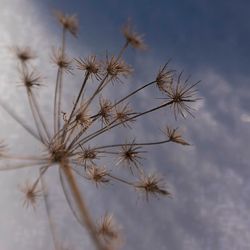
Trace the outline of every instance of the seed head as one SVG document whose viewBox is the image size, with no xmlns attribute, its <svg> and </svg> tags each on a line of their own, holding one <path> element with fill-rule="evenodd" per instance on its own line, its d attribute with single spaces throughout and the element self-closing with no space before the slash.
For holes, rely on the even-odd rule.
<svg viewBox="0 0 250 250">
<path fill-rule="evenodd" d="M 69 73 L 72 73 L 73 68 L 72 65 L 72 60 L 68 58 L 66 54 L 60 49 L 53 49 L 51 59 L 54 64 L 55 64 L 62 70 Z"/>
<path fill-rule="evenodd" d="M 107 125 L 109 124 L 111 119 L 113 116 L 112 110 L 113 110 L 112 102 L 110 100 L 102 98 L 103 97 L 100 97 L 99 102 L 100 109 L 99 110 L 98 114 L 101 120 L 102 124 L 103 125 Z"/>
<path fill-rule="evenodd" d="M 121 82 L 120 77 L 126 77 L 132 73 L 132 68 L 128 65 L 126 64 L 124 60 L 120 59 L 119 60 L 113 56 L 110 58 L 106 57 L 105 68 L 106 72 L 110 78 L 112 82 L 117 82 L 115 81 Z"/>
<path fill-rule="evenodd" d="M 105 167 L 98 167 L 95 165 L 94 165 L 87 167 L 86 172 L 86 173 L 85 177 L 89 180 L 93 181 L 96 185 L 98 188 L 98 185 L 106 183 L 110 182 L 109 181 L 109 179 L 107 177 L 108 172 Z"/>
<path fill-rule="evenodd" d="M 146 46 L 143 39 L 143 35 L 139 35 L 138 33 L 134 31 L 130 21 L 128 21 L 124 26 L 122 30 L 123 32 L 123 34 L 128 44 L 130 44 L 133 48 L 138 49 L 142 49 L 142 50 L 146 49 Z"/>
<path fill-rule="evenodd" d="M 85 148 L 81 146 L 80 146 L 82 151 L 78 154 L 78 159 L 79 163 L 84 165 L 85 168 L 87 168 L 87 166 L 89 163 L 93 165 L 95 164 L 94 161 L 95 160 L 100 158 L 97 156 L 98 152 L 96 150 L 89 147 Z"/>
<path fill-rule="evenodd" d="M 178 128 L 174 129 L 171 129 L 171 128 L 167 126 L 165 130 L 165 133 L 168 137 L 170 141 L 183 145 L 190 145 L 189 143 L 182 138 L 181 134 L 177 132 Z"/>
<path fill-rule="evenodd" d="M 143 174 L 138 182 L 135 186 L 138 189 L 144 192 L 146 196 L 146 200 L 148 201 L 149 199 L 149 195 L 152 195 L 158 197 L 159 195 L 170 196 L 171 194 L 165 188 L 164 182 L 162 178 L 155 174 L 147 175 Z"/>
<path fill-rule="evenodd" d="M 104 243 L 108 248 L 109 249 L 117 249 L 121 243 L 121 235 L 117 225 L 114 220 L 112 215 L 106 213 L 100 220 L 98 224 L 97 225 L 97 233 Z"/>
<path fill-rule="evenodd" d="M 25 63 L 30 60 L 33 59 L 37 58 L 36 57 L 35 53 L 32 51 L 30 47 L 20 47 L 16 46 L 12 48 L 13 51 L 18 60 L 20 60 L 21 63 Z"/>
<path fill-rule="evenodd" d="M 195 89 L 195 87 L 199 82 L 190 85 L 189 82 L 189 78 L 187 79 L 183 82 L 181 79 L 182 74 L 180 74 L 178 78 L 176 83 L 171 84 L 169 88 L 165 89 L 165 94 L 166 92 L 167 97 L 166 99 L 171 102 L 171 108 L 172 106 L 174 112 L 175 118 L 177 118 L 177 114 L 179 114 L 184 118 L 186 118 L 186 113 L 187 113 L 192 116 L 193 116 L 191 111 L 193 110 L 190 105 L 190 103 L 194 103 L 196 101 L 200 99 L 196 97 L 197 89 Z"/>
<path fill-rule="evenodd" d="M 76 15 L 68 15 L 63 13 L 59 11 L 55 11 L 55 15 L 58 21 L 62 26 L 65 30 L 69 31 L 72 35 L 76 37 L 78 33 L 79 26 L 78 21 Z"/>
<path fill-rule="evenodd" d="M 167 69 L 167 64 L 165 64 L 164 67 L 160 68 L 160 69 L 157 75 L 156 80 L 157 87 L 158 87 L 160 91 L 165 92 L 170 88 L 173 82 L 173 73 L 176 71 Z"/>
<path fill-rule="evenodd" d="M 81 106 L 76 113 L 75 118 L 75 122 L 79 125 L 80 125 L 83 130 L 85 130 L 91 125 L 92 121 L 92 120 L 89 109 L 87 109 L 85 104 L 82 104 Z"/>
<path fill-rule="evenodd" d="M 77 69 L 84 71 L 86 75 L 87 73 L 91 76 L 95 76 L 96 79 L 100 79 L 100 63 L 96 60 L 96 56 L 88 56 L 87 58 L 81 59 L 83 58 L 75 59 L 77 65 Z"/>
<path fill-rule="evenodd" d="M 41 83 L 42 79 L 40 75 L 37 71 L 34 70 L 30 72 L 27 71 L 29 70 L 25 70 L 21 72 L 21 80 L 25 87 L 29 90 L 34 87 L 38 87 L 42 85 Z"/>
<path fill-rule="evenodd" d="M 140 159 L 142 159 L 141 154 L 147 152 L 145 151 L 140 151 L 141 147 L 139 146 L 134 145 L 134 141 L 133 140 L 132 144 L 125 144 L 121 147 L 121 151 L 119 153 L 119 159 L 117 163 L 117 165 L 121 163 L 123 163 L 127 166 L 128 166 L 130 170 L 132 173 L 133 175 L 133 168 L 136 168 L 138 171 L 141 164 Z"/>
<path fill-rule="evenodd" d="M 30 206 L 34 207 L 32 208 L 34 209 L 38 199 L 42 196 L 42 190 L 38 189 L 36 185 L 29 183 L 31 182 L 26 181 L 24 185 L 20 187 L 21 192 L 24 194 L 23 206 L 27 208 Z"/>
<path fill-rule="evenodd" d="M 122 106 L 121 105 L 115 106 L 115 120 L 116 120 L 120 123 L 125 127 L 130 127 L 129 123 L 131 123 L 135 121 L 136 120 L 131 118 L 131 116 L 135 113 L 133 113 L 131 108 L 127 105 L 129 104 L 126 104 Z"/>
</svg>

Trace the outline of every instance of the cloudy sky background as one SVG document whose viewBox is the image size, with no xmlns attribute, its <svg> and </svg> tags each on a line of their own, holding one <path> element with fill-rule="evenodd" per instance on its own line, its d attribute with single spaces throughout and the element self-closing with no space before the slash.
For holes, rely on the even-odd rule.
<svg viewBox="0 0 250 250">
<path fill-rule="evenodd" d="M 39 57 L 35 64 L 44 75 L 49 89 L 44 88 L 40 95 L 43 110 L 49 115 L 50 107 L 49 90 L 55 78 L 55 68 L 48 63 L 51 46 L 60 43 L 60 29 L 51 14 L 54 9 L 60 9 L 70 13 L 77 13 L 80 21 L 80 35 L 78 40 L 69 39 L 69 53 L 73 56 L 85 56 L 93 52 L 100 56 L 105 55 L 106 49 L 116 54 L 124 40 L 119 29 L 129 16 L 136 25 L 138 31 L 144 32 L 149 51 L 141 53 L 130 49 L 125 58 L 136 67 L 134 75 L 122 89 L 114 89 L 106 94 L 112 96 L 134 89 L 134 85 L 153 80 L 160 65 L 172 58 L 171 67 L 192 75 L 192 81 L 202 80 L 199 89 L 202 100 L 193 119 L 174 121 L 174 117 L 170 111 L 161 111 L 150 119 L 138 120 L 137 130 L 129 131 L 128 137 L 135 135 L 140 140 L 159 138 L 159 128 L 167 124 L 181 127 L 184 137 L 192 143 L 191 147 L 169 144 L 150 149 L 145 166 L 150 171 L 157 169 L 166 177 L 168 186 L 173 195 L 173 199 L 150 200 L 149 204 L 138 198 L 138 194 L 121 185 L 116 185 L 96 190 L 94 186 L 84 182 L 82 187 L 94 215 L 99 216 L 106 211 L 112 211 L 122 227 L 125 237 L 125 249 L 153 249 L 222 250 L 226 249 L 243 250 L 250 248 L 250 216 L 249 181 L 250 115 L 249 72 L 250 44 L 248 13 L 250 6 L 248 1 L 208 1 L 203 0 L 175 1 L 111 1 L 75 1 L 73 5 L 68 1 L 0 0 L 1 68 L 0 80 L 1 98 L 7 102 L 29 122 L 30 117 L 22 88 L 17 88 L 18 78 L 14 61 L 6 46 L 29 45 L 37 50 Z M 0 210 L 0 249 L 6 250 L 23 249 L 53 249 L 46 216 L 42 202 L 35 212 L 23 208 L 18 184 L 22 183 L 35 172 L 29 169 L 0 173 L 0 182 L 1 205 Z M 78 225 L 67 206 L 60 186 L 56 174 L 55 168 L 47 177 L 53 213 L 57 226 L 58 237 L 62 243 L 74 249 L 90 249 L 91 244 L 84 230 Z M 10 147 L 19 152 L 38 152 L 39 146 L 5 112 L 1 111 L 1 137 L 9 141 Z M 150 92 L 144 92 L 134 103 L 142 109 L 150 97 Z M 104 139 L 111 141 L 122 141 L 121 134 L 117 133 Z M 81 79 L 76 75 L 70 83 L 77 87 L 76 82 Z M 72 87 L 67 91 L 66 96 L 73 96 Z"/>
</svg>

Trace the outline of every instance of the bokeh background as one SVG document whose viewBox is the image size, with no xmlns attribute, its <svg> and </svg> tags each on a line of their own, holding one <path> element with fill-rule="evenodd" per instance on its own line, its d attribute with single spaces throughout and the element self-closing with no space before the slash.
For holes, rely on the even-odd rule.
<svg viewBox="0 0 250 250">
<path fill-rule="evenodd" d="M 43 73 L 45 85 L 39 94 L 39 101 L 49 121 L 52 119 L 50 111 L 52 106 L 51 92 L 55 80 L 56 68 L 51 64 L 50 55 L 51 47 L 60 44 L 60 28 L 53 16 L 53 11 L 59 9 L 70 14 L 76 13 L 79 19 L 80 31 L 78 39 L 71 38 L 67 40 L 69 54 L 74 57 L 85 56 L 94 53 L 101 57 L 105 56 L 107 50 L 112 53 L 117 53 L 124 41 L 120 29 L 127 19 L 131 18 L 137 30 L 145 35 L 145 40 L 149 47 L 147 51 L 141 52 L 130 49 L 126 55 L 126 59 L 135 69 L 134 75 L 123 84 L 106 92 L 106 96 L 115 97 L 128 92 L 143 83 L 153 80 L 160 66 L 171 58 L 171 67 L 184 72 L 185 76 L 192 75 L 192 81 L 203 80 L 199 86 L 199 94 L 202 99 L 196 106 L 195 118 L 181 119 L 175 120 L 171 110 L 160 111 L 156 114 L 140 120 L 133 130 L 111 133 L 105 139 L 107 143 L 135 137 L 141 141 L 160 138 L 161 134 L 160 129 L 167 124 L 180 127 L 184 137 L 193 145 L 189 147 L 173 144 L 169 144 L 149 149 L 143 164 L 148 171 L 158 170 L 166 179 L 169 190 L 173 194 L 173 198 L 152 199 L 147 203 L 133 190 L 118 184 L 99 189 L 84 180 L 80 181 L 91 211 L 97 217 L 108 211 L 114 214 L 124 234 L 124 249 L 193 250 L 248 250 L 250 246 L 250 201 L 249 197 L 250 185 L 249 155 L 250 141 L 250 94 L 249 89 L 250 27 L 249 16 L 250 2 L 242 0 L 215 1 L 203 0 L 154 0 L 123 1 L 107 0 L 103 1 L 91 0 L 60 1 L 16 0 L 0 0 L 0 98 L 10 105 L 18 114 L 31 124 L 31 117 L 23 88 L 19 87 L 20 82 L 14 57 L 8 48 L 15 45 L 29 46 L 37 51 L 38 57 L 34 65 Z M 35 168 L 0 172 L 0 250 L 31 250 L 54 249 L 43 202 L 40 201 L 35 211 L 23 208 L 19 185 L 37 175 Z M 46 175 L 53 216 L 56 226 L 57 236 L 63 246 L 73 250 L 92 249 L 91 243 L 84 229 L 79 226 L 69 209 L 59 182 L 56 167 Z M 0 109 L 1 137 L 7 141 L 11 149 L 18 153 L 37 153 L 43 149 L 10 117 Z M 65 100 L 72 100 L 80 84 L 81 76 L 77 73 L 73 76 L 68 77 L 65 86 Z M 151 93 L 146 91 L 132 102 L 137 107 L 143 108 L 150 101 Z"/>
</svg>

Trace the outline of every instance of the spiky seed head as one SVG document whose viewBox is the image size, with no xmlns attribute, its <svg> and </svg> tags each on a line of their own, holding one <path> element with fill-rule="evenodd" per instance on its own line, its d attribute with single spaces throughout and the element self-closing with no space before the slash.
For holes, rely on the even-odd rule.
<svg viewBox="0 0 250 250">
<path fill-rule="evenodd" d="M 29 90 L 34 87 L 38 87 L 42 85 L 41 82 L 42 82 L 42 78 L 40 74 L 36 71 L 34 70 L 30 72 L 27 70 L 25 70 L 21 72 L 21 80 L 24 86 Z"/>
<path fill-rule="evenodd" d="M 14 52 L 14 53 L 16 57 L 21 63 L 25 63 L 28 62 L 28 61 L 36 58 L 36 55 L 35 54 L 30 47 L 22 47 L 16 46 L 10 49 Z"/>
<path fill-rule="evenodd" d="M 63 13 L 60 11 L 55 11 L 54 14 L 58 21 L 62 26 L 65 30 L 69 31 L 73 36 L 77 37 L 79 27 L 78 20 L 76 16 L 77 15 L 70 15 Z"/>
<path fill-rule="evenodd" d="M 109 249 L 118 249 L 122 242 L 122 239 L 120 231 L 112 215 L 106 213 L 99 221 L 97 224 L 97 233 L 100 238 L 106 246 L 108 250 Z"/>
<path fill-rule="evenodd" d="M 160 69 L 157 75 L 156 80 L 157 87 L 158 87 L 160 91 L 165 92 L 170 88 L 173 82 L 173 75 L 175 71 L 173 70 L 167 69 L 167 64 L 163 66 L 165 67 L 160 68 Z"/>
<path fill-rule="evenodd" d="M 115 120 L 120 123 L 125 127 L 129 127 L 130 129 L 130 123 L 134 122 L 136 120 L 131 117 L 136 113 L 133 113 L 133 110 L 128 106 L 130 105 L 126 104 L 124 105 L 119 105 L 115 106 Z"/>
<path fill-rule="evenodd" d="M 113 116 L 113 107 L 112 103 L 109 99 L 105 99 L 101 97 L 100 96 L 99 103 L 100 108 L 98 114 L 101 120 L 103 126 L 104 125 L 108 125 Z"/>
<path fill-rule="evenodd" d="M 138 170 L 139 170 L 142 165 L 140 161 L 142 159 L 141 154 L 145 153 L 147 151 L 142 151 L 140 146 L 136 146 L 133 140 L 132 144 L 126 144 L 126 143 L 122 146 L 120 151 L 119 154 L 119 158 L 117 164 L 117 165 L 122 163 L 123 164 L 129 168 L 132 174 L 133 174 L 133 170 L 134 168 Z"/>
<path fill-rule="evenodd" d="M 108 183 L 109 181 L 108 176 L 107 178 L 108 173 L 107 169 L 104 167 L 99 167 L 95 165 L 91 165 L 93 166 L 88 166 L 86 169 L 86 176 L 85 174 L 86 179 L 87 179 L 94 182 L 95 183 L 97 187 L 101 184 Z"/>
<path fill-rule="evenodd" d="M 170 196 L 171 195 L 169 191 L 166 190 L 164 181 L 163 180 L 163 179 L 156 174 L 151 174 L 147 175 L 143 174 L 135 185 L 136 188 L 144 192 L 146 196 L 146 200 L 148 201 L 150 195 L 158 197 L 160 195 L 166 196 Z"/>
<path fill-rule="evenodd" d="M 124 60 L 120 59 L 118 59 L 114 56 L 111 56 L 110 59 L 107 55 L 106 57 L 105 68 L 106 73 L 110 78 L 112 82 L 121 82 L 120 76 L 121 77 L 125 77 L 125 78 L 132 73 L 132 69 L 131 66 L 127 65 Z"/>
<path fill-rule="evenodd" d="M 183 145 L 191 145 L 188 142 L 183 139 L 181 134 L 178 131 L 177 133 L 178 128 L 172 129 L 171 128 L 167 126 L 165 130 L 165 133 L 169 139 L 169 141 L 170 141 Z"/>
<path fill-rule="evenodd" d="M 165 90 L 165 92 L 167 96 L 166 98 L 168 102 L 171 102 L 171 108 L 172 106 L 174 112 L 175 118 L 176 119 L 178 114 L 179 114 L 184 118 L 186 118 L 186 114 L 193 116 L 192 112 L 193 108 L 189 105 L 200 99 L 196 97 L 197 91 L 196 87 L 195 89 L 196 85 L 201 81 L 199 81 L 193 84 L 189 84 L 189 78 L 188 78 L 184 81 L 182 81 L 182 72 L 178 77 L 176 83 L 171 84 L 169 88 Z"/>
<path fill-rule="evenodd" d="M 147 47 L 145 43 L 144 42 L 144 38 L 143 40 L 144 35 L 141 35 L 136 32 L 135 32 L 133 28 L 130 20 L 128 20 L 128 21 L 124 26 L 122 30 L 123 32 L 123 34 L 128 44 L 130 44 L 133 48 L 138 49 L 145 50 Z"/>
<path fill-rule="evenodd" d="M 23 184 L 25 185 L 20 186 L 20 189 L 21 191 L 24 195 L 23 202 L 23 206 L 27 208 L 31 206 L 32 206 L 34 210 L 37 203 L 37 201 L 42 195 L 42 190 L 37 188 L 37 185 L 33 184 L 32 184 L 28 181 L 27 181 Z"/>
<path fill-rule="evenodd" d="M 98 81 L 100 78 L 100 68 L 101 66 L 99 62 L 97 61 L 96 56 L 92 55 L 93 56 L 88 56 L 87 58 L 81 59 L 83 58 L 75 59 L 77 69 L 78 69 L 85 72 L 85 74 L 89 74 L 91 76 L 95 76 L 95 77 Z"/>
<path fill-rule="evenodd" d="M 57 65 L 60 69 L 68 73 L 72 73 L 73 68 L 72 64 L 72 60 L 61 50 L 63 49 L 57 49 L 53 48 L 52 51 L 51 59 L 53 63 Z"/>
<path fill-rule="evenodd" d="M 86 170 L 87 166 L 89 163 L 93 165 L 95 164 L 94 160 L 99 159 L 98 154 L 98 152 L 94 149 L 89 147 L 83 148 L 85 147 L 80 146 L 81 150 L 77 156 L 79 158 L 77 158 L 79 163 L 84 165 L 84 166 Z"/>
<path fill-rule="evenodd" d="M 82 104 L 80 108 L 76 111 L 75 120 L 75 121 L 79 126 L 80 124 L 81 129 L 85 130 L 90 126 L 92 122 L 92 118 L 91 117 L 90 111 L 87 107 L 86 104 Z"/>
</svg>

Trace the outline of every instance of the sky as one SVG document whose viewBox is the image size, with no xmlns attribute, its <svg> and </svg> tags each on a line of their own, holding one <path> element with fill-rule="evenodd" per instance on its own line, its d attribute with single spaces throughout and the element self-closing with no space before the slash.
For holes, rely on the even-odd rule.
<svg viewBox="0 0 250 250">
<path fill-rule="evenodd" d="M 162 111 L 138 121 L 135 129 L 116 131 L 105 138 L 105 142 L 119 142 L 125 138 L 136 138 L 141 141 L 152 140 L 160 136 L 160 129 L 166 125 L 178 126 L 191 145 L 186 147 L 175 144 L 168 144 L 150 148 L 143 163 L 148 171 L 158 171 L 164 176 L 173 198 L 150 199 L 147 203 L 136 192 L 118 184 L 99 189 L 86 182 L 81 184 L 92 213 L 99 216 L 107 211 L 112 212 L 119 223 L 124 234 L 124 249 L 195 250 L 246 250 L 250 248 L 250 225 L 249 172 L 250 124 L 249 64 L 250 52 L 249 48 L 250 29 L 248 13 L 250 2 L 242 0 L 215 1 L 201 0 L 158 1 L 143 0 L 134 1 L 96 0 L 75 1 L 43 0 L 0 0 L 1 67 L 0 82 L 1 99 L 13 107 L 17 113 L 30 122 L 31 116 L 22 88 L 17 87 L 19 81 L 15 61 L 8 48 L 15 45 L 28 45 L 37 50 L 39 58 L 35 64 L 44 75 L 48 83 L 38 97 L 45 115 L 50 115 L 51 101 L 49 97 L 57 70 L 50 64 L 50 48 L 60 43 L 60 28 L 53 16 L 53 11 L 58 9 L 70 14 L 77 14 L 81 26 L 78 39 L 71 38 L 67 40 L 69 54 L 74 57 L 85 56 L 95 53 L 99 57 L 104 57 L 107 50 L 111 53 L 117 53 L 124 41 L 120 28 L 130 17 L 139 33 L 143 33 L 148 49 L 142 52 L 129 49 L 124 58 L 135 68 L 133 75 L 123 84 L 106 92 L 106 96 L 119 96 L 152 79 L 164 63 L 171 58 L 171 68 L 183 73 L 185 77 L 191 76 L 191 82 L 202 81 L 198 86 L 200 99 L 196 106 L 195 117 L 181 118 L 175 119 L 172 111 Z M 22 199 L 18 185 L 36 174 L 31 168 L 0 173 L 0 193 L 2 198 L 0 212 L 0 249 L 12 250 L 54 249 L 44 206 L 41 201 L 35 211 L 24 209 L 22 205 Z M 72 214 L 64 197 L 55 168 L 46 176 L 58 238 L 64 246 L 74 250 L 83 249 L 94 249 L 86 232 L 77 222 Z M 17 153 L 34 152 L 41 150 L 36 142 L 1 109 L 1 135 Z M 144 91 L 133 103 L 135 107 L 144 108 L 152 98 L 150 91 Z M 73 98 L 75 87 L 65 87 L 65 98 Z M 81 79 L 77 74 L 68 78 L 71 85 Z M 103 143 L 100 138 L 96 143 Z"/>
</svg>

